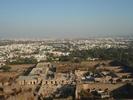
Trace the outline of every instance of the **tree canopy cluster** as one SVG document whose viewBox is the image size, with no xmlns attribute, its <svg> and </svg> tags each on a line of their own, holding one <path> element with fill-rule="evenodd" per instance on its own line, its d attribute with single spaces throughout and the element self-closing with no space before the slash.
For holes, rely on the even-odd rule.
<svg viewBox="0 0 133 100">
<path fill-rule="evenodd" d="M 29 58 L 18 58 L 14 61 L 10 62 L 11 61 L 7 61 L 7 64 L 12 64 L 10 65 L 17 64 L 36 64 L 37 62 L 38 61 L 34 58 L 33 57 Z"/>
<path fill-rule="evenodd" d="M 87 60 L 89 58 L 98 58 L 102 60 L 116 60 L 120 62 L 125 65 L 130 66 L 132 66 L 133 68 L 133 45 L 132 45 L 133 43 L 131 43 L 128 48 L 96 48 L 85 50 L 76 50 L 71 52 L 69 56 L 61 56 L 59 59 L 59 61 L 75 61 L 79 62 L 83 60 Z"/>
<path fill-rule="evenodd" d="M 9 70 L 12 68 L 6 65 L 5 65 L 1 67 L 0 70 L 3 70 L 5 72 L 11 71 Z"/>
</svg>

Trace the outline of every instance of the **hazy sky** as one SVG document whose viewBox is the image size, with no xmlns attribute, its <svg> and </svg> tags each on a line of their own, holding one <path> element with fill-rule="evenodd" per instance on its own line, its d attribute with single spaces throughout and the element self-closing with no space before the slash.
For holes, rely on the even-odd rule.
<svg viewBox="0 0 133 100">
<path fill-rule="evenodd" d="M 93 35 L 113 34 L 117 35 L 124 34 L 133 34 L 133 0 L 0 0 L 0 38 L 5 37 L 11 38 L 15 38 L 20 37 L 18 38 L 23 38 L 27 37 L 28 38 L 32 37 L 31 38 L 60 37 L 85 37 Z"/>
</svg>

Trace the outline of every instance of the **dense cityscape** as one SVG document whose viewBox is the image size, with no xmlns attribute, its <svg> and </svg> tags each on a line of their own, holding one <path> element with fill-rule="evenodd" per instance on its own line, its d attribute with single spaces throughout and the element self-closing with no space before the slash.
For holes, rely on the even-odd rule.
<svg viewBox="0 0 133 100">
<path fill-rule="evenodd" d="M 0 100 L 133 100 L 133 0 L 0 0 Z"/>
<path fill-rule="evenodd" d="M 110 100 L 119 99 L 133 99 L 132 92 L 133 94 L 133 83 L 132 85 L 133 79 L 133 56 L 132 49 L 133 51 L 132 44 L 133 40 L 128 38 L 124 38 L 101 38 L 79 39 L 71 39 L 73 40 L 67 39 L 43 40 L 39 41 L 27 40 L 1 40 L 0 43 L 0 96 L 1 100 L 83 100 L 112 99 Z"/>
</svg>

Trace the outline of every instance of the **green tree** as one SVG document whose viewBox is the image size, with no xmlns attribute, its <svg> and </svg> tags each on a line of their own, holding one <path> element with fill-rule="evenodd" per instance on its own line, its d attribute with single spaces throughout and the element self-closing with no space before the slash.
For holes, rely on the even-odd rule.
<svg viewBox="0 0 133 100">
<path fill-rule="evenodd" d="M 6 65 L 4 67 L 3 65 L 0 69 L 4 71 L 5 72 L 11 71 L 9 70 L 12 68 Z"/>
</svg>

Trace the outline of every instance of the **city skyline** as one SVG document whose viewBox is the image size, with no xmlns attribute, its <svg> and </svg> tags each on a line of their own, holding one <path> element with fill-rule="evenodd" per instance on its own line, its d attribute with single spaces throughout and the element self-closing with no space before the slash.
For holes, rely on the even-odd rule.
<svg viewBox="0 0 133 100">
<path fill-rule="evenodd" d="M 0 3 L 0 38 L 51 38 L 55 37 L 56 38 L 71 38 L 95 36 L 121 36 L 132 35 L 133 33 L 133 19 L 132 21 L 133 15 L 133 5 L 132 7 L 133 1 L 131 0 L 112 0 L 108 1 L 104 0 L 71 0 L 38 0 L 20 0 L 22 1 L 15 0 L 9 1 L 11 0 L 1 0 Z"/>
</svg>

